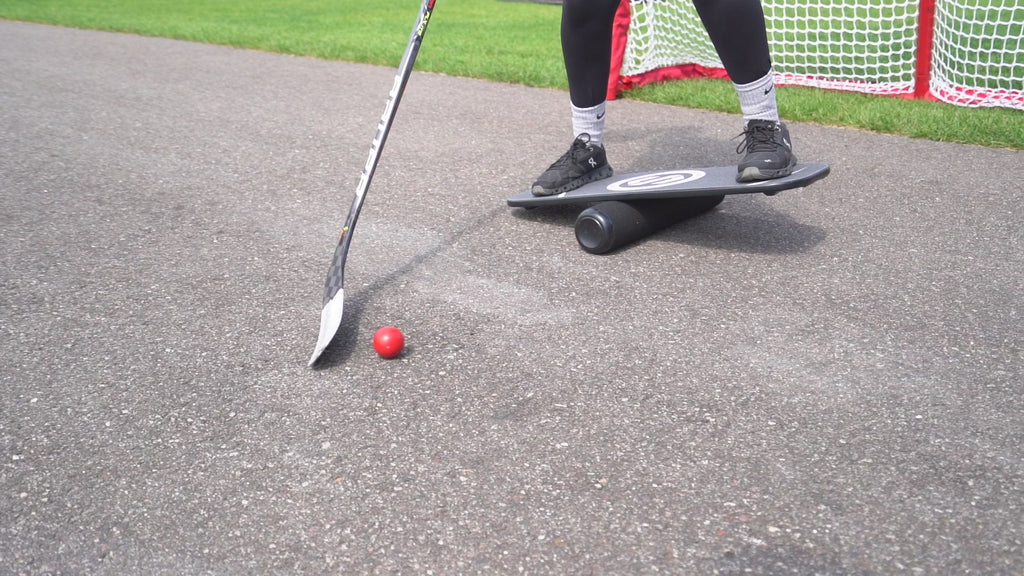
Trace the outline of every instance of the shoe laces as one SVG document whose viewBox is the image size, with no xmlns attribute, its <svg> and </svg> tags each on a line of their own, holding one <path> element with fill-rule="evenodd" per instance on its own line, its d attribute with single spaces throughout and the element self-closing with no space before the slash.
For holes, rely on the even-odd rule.
<svg viewBox="0 0 1024 576">
<path fill-rule="evenodd" d="M 744 139 L 737 147 L 736 152 L 739 154 L 763 151 L 774 151 L 779 145 L 777 137 L 780 131 L 777 124 L 769 122 L 761 122 L 751 121 L 743 132 L 738 135 L 733 139 L 743 137 Z"/>
<path fill-rule="evenodd" d="M 569 150 L 553 163 L 549 169 L 568 166 L 574 163 L 578 157 L 584 154 L 590 147 L 590 143 L 591 139 L 590 135 L 586 133 L 582 133 L 574 140 Z"/>
</svg>

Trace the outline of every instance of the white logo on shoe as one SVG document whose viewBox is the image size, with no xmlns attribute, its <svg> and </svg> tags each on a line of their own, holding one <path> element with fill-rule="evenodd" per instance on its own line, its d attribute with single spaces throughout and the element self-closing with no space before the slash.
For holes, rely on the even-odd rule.
<svg viewBox="0 0 1024 576">
<path fill-rule="evenodd" d="M 609 184 L 606 190 L 622 192 L 663 189 L 671 189 L 704 177 L 706 173 L 699 170 L 676 170 L 657 172 L 635 176 Z"/>
<path fill-rule="evenodd" d="M 592 168 L 596 168 L 597 167 L 597 163 L 595 159 L 592 157 L 588 159 L 588 162 Z"/>
</svg>

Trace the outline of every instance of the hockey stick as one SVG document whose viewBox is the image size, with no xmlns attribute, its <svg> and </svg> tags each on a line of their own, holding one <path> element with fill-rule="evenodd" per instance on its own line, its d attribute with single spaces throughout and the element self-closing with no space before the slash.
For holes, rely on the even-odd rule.
<svg viewBox="0 0 1024 576">
<path fill-rule="evenodd" d="M 344 293 L 343 285 L 345 264 L 353 230 L 393 121 L 404 90 L 410 76 L 435 4 L 436 0 L 423 0 L 419 16 L 400 64 L 365 165 L 361 174 L 356 193 L 327 274 L 319 334 L 315 349 L 309 361 L 309 366 L 313 365 L 334 337 L 341 324 Z"/>
</svg>

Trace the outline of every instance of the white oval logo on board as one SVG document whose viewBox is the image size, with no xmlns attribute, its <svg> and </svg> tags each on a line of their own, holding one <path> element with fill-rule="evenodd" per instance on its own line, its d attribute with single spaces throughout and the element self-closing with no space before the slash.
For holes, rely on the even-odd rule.
<svg viewBox="0 0 1024 576">
<path fill-rule="evenodd" d="M 624 192 L 663 189 L 671 189 L 704 177 L 706 173 L 699 170 L 672 170 L 645 174 L 615 182 L 607 186 L 607 190 L 611 191 Z"/>
</svg>

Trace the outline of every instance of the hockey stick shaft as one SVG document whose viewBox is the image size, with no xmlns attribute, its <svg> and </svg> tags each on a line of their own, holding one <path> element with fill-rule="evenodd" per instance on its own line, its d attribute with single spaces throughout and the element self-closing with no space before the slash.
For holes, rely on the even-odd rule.
<svg viewBox="0 0 1024 576">
<path fill-rule="evenodd" d="M 355 226 L 369 187 L 372 180 L 406 86 L 411 75 L 414 63 L 417 56 L 436 0 L 424 0 L 419 19 L 414 29 L 396 74 L 395 79 L 368 155 L 367 161 L 361 173 L 355 196 L 339 242 L 340 260 L 339 273 L 341 273 L 351 239 L 352 230 Z M 334 295 L 329 282 L 325 287 L 324 304 Z"/>
<path fill-rule="evenodd" d="M 343 304 L 344 268 L 353 232 L 393 122 L 395 115 L 411 73 L 434 8 L 436 0 L 423 0 L 422 7 L 399 66 L 365 164 L 361 173 L 357 189 L 326 277 L 320 331 L 316 348 L 309 362 L 311 367 L 332 339 L 340 326 Z"/>
</svg>

